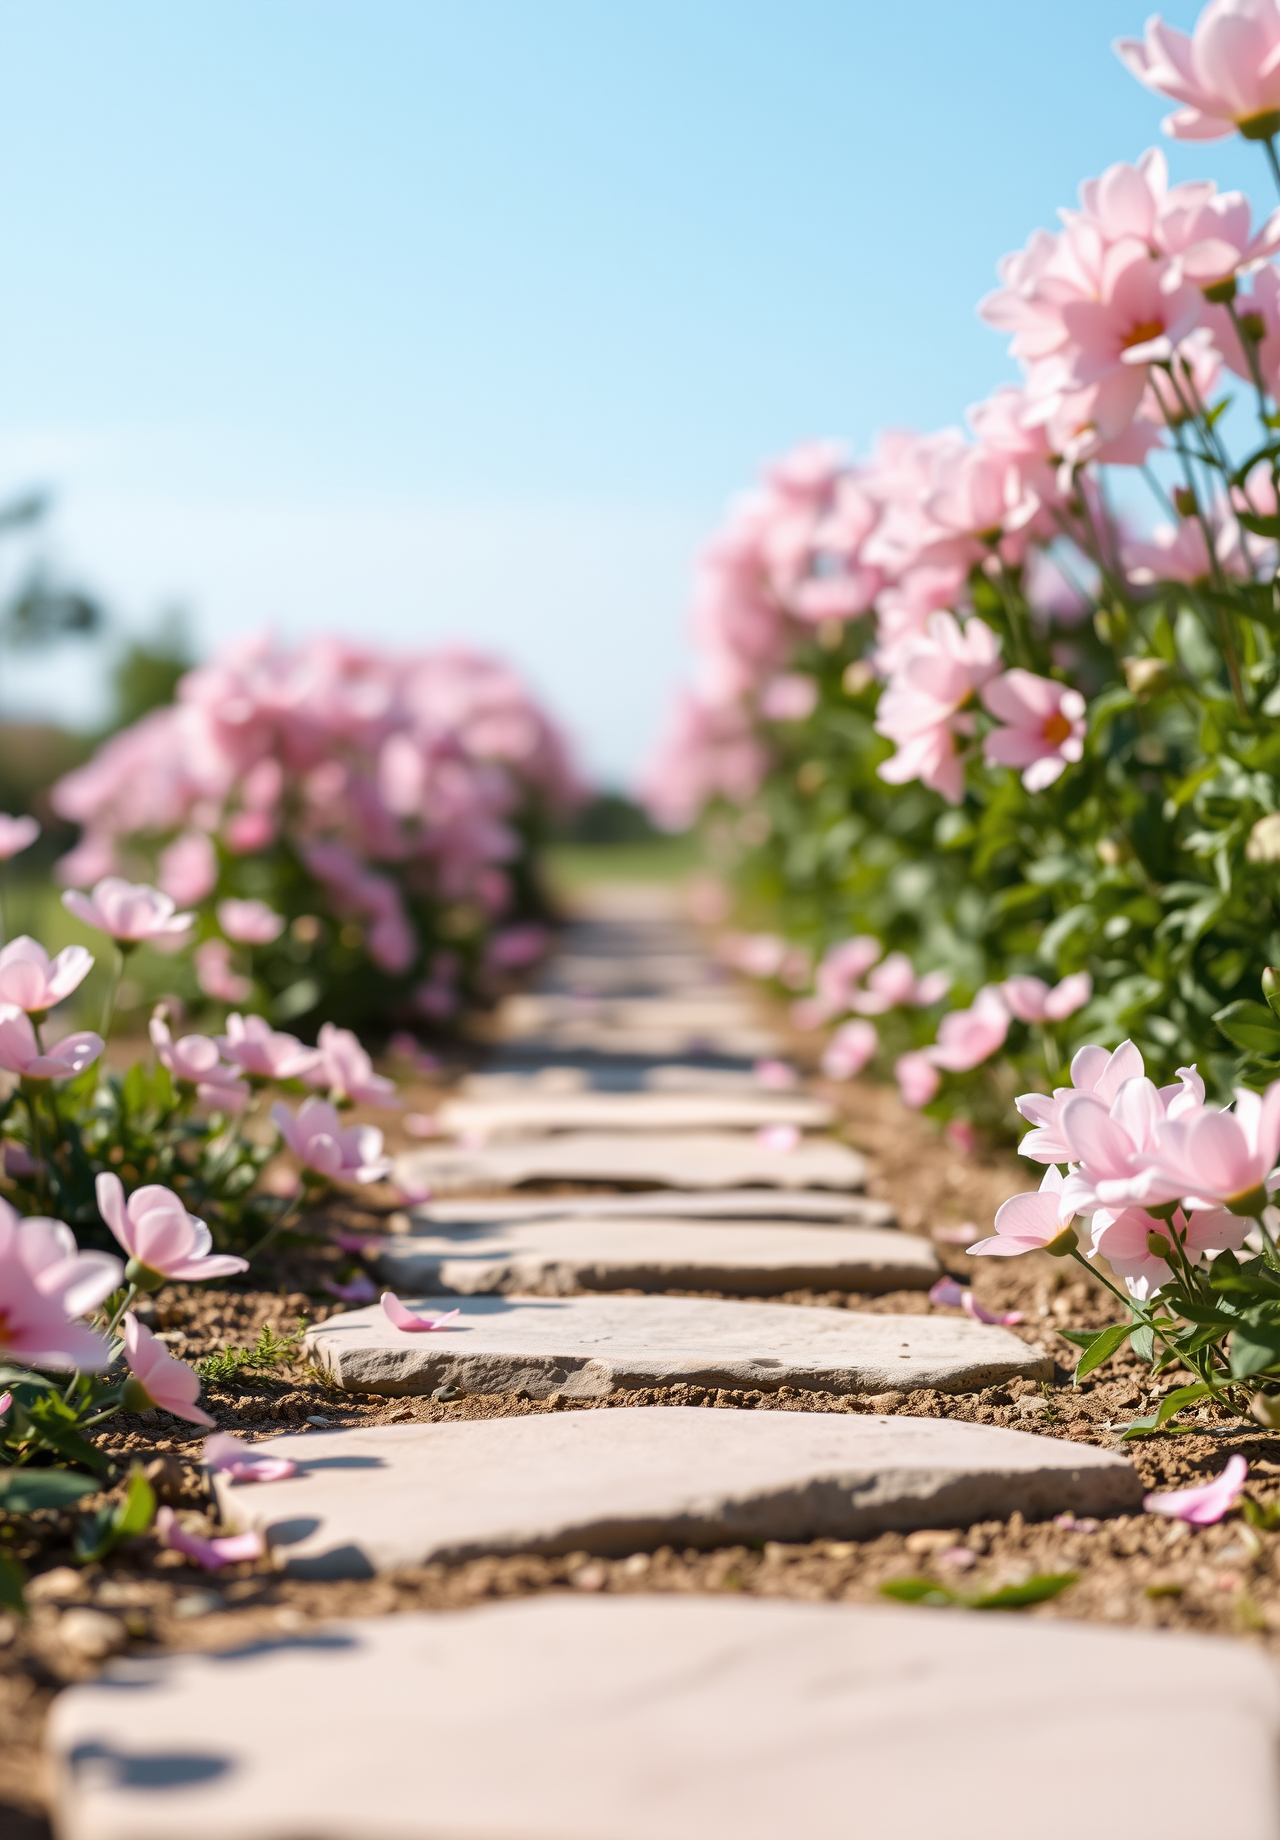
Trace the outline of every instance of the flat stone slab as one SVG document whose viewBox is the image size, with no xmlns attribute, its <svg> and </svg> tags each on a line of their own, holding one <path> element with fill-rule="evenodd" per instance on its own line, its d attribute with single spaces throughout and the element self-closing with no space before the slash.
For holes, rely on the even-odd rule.
<svg viewBox="0 0 1280 1840">
<path fill-rule="evenodd" d="M 436 1113 L 442 1129 L 456 1136 L 477 1136 L 487 1141 L 534 1137 L 566 1132 L 651 1133 L 756 1130 L 779 1123 L 803 1130 L 822 1130 L 833 1124 L 834 1110 L 828 1103 L 801 1093 L 772 1093 L 758 1089 L 753 1093 L 564 1092 L 530 1090 L 522 1093 L 490 1094 L 447 1100 Z"/>
<path fill-rule="evenodd" d="M 97 1682 L 72 1686 L 54 1701 L 49 1728 L 59 1840 L 560 1840 L 779 1840 L 780 1836 L 844 1836 L 861 1840 L 1076 1840 L 1089 1809 L 1105 1809 L 1107 1832 L 1186 1840 L 1272 1840 L 1280 1827 L 1274 1761 L 1280 1730 L 1280 1683 L 1265 1655 L 1239 1641 L 933 1609 L 637 1594 L 588 1597 L 562 1593 L 460 1611 L 395 1615 L 344 1623 L 219 1654 L 184 1653 L 114 1662 Z M 1178 1745 L 1172 1788 L 1153 1808 L 1153 1771 L 1134 1762 L 1169 1754 L 1169 1694 L 1143 1683 L 1195 1682 L 1194 1736 Z"/>
<path fill-rule="evenodd" d="M 464 1148 L 459 1146 L 432 1147 L 407 1153 L 396 1160 L 396 1179 L 404 1186 L 459 1193 L 474 1188 L 512 1188 L 531 1181 L 588 1181 L 695 1189 L 758 1185 L 781 1189 L 823 1188 L 849 1191 L 863 1187 L 867 1173 L 866 1159 L 846 1146 L 829 1140 L 802 1140 L 789 1150 L 770 1149 L 748 1134 L 692 1132 L 664 1136 L 629 1133 L 566 1132 L 545 1138 Z"/>
<path fill-rule="evenodd" d="M 826 1222 L 849 1226 L 893 1228 L 898 1222 L 889 1202 L 856 1194 L 811 1190 L 779 1191 L 749 1188 L 696 1191 L 653 1190 L 637 1193 L 456 1198 L 418 1204 L 409 1213 L 417 1231 L 432 1223 L 453 1224 L 505 1221 L 565 1219 L 582 1217 L 620 1219 L 683 1217 L 706 1219 Z"/>
<path fill-rule="evenodd" d="M 913 1417 L 645 1407 L 433 1424 L 382 1426 L 284 1436 L 253 1447 L 296 1460 L 300 1474 L 277 1483 L 238 1484 L 216 1477 L 220 1506 L 231 1526 L 263 1532 L 278 1562 L 293 1575 L 322 1578 L 366 1576 L 404 1566 L 512 1552 L 624 1554 L 665 1545 L 703 1547 L 764 1540 L 852 1539 L 894 1529 L 963 1525 L 1020 1511 L 1030 1520 L 1061 1512 L 1098 1516 L 1139 1509 L 1143 1486 L 1128 1459 L 1087 1446 L 1000 1427 Z"/>
<path fill-rule="evenodd" d="M 756 1021 L 749 1007 L 730 992 L 692 997 L 580 998 L 569 995 L 526 993 L 507 999 L 501 1006 L 490 1031 L 495 1042 L 537 1044 L 541 1050 L 594 1052 L 604 1054 L 665 1057 L 694 1053 L 750 1059 L 778 1052 L 778 1039 Z"/>
<path fill-rule="evenodd" d="M 443 1331 L 419 1333 L 394 1328 L 379 1305 L 337 1315 L 307 1331 L 307 1350 L 348 1389 L 388 1395 L 423 1394 L 448 1384 L 472 1393 L 526 1391 L 533 1396 L 601 1397 L 620 1389 L 685 1383 L 772 1391 L 784 1385 L 845 1393 L 932 1388 L 947 1391 L 973 1390 L 1017 1377 L 1052 1378 L 1052 1359 L 1005 1330 L 956 1317 L 892 1315 L 730 1300 L 602 1295 L 559 1299 L 459 1298 L 460 1317 Z M 439 1307 L 420 1299 L 426 1315 Z"/>
<path fill-rule="evenodd" d="M 383 1240 L 378 1272 L 393 1289 L 451 1294 L 685 1289 L 764 1295 L 800 1289 L 876 1292 L 928 1288 L 942 1273 L 931 1242 L 899 1231 L 671 1218 L 630 1220 L 586 1215 L 570 1219 L 441 1225 Z"/>
</svg>

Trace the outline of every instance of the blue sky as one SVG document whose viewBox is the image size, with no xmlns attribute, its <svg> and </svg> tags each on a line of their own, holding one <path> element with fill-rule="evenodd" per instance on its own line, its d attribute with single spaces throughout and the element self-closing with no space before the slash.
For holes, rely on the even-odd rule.
<svg viewBox="0 0 1280 1840">
<path fill-rule="evenodd" d="M 187 605 L 201 646 L 268 623 L 285 635 L 335 627 L 405 646 L 461 635 L 514 653 L 575 732 L 595 769 L 620 781 L 641 759 L 682 661 L 692 556 L 726 501 L 774 451 L 810 435 L 839 435 L 862 449 L 883 425 L 942 426 L 1009 373 L 1000 340 L 973 317 L 998 257 L 1073 198 L 1079 179 L 1156 141 L 1162 106 L 1123 72 L 1109 41 L 1142 28 L 1143 7 L 1122 1 L 906 0 L 339 0 L 0 0 L 0 245 L 0 489 L 40 479 L 60 491 L 51 549 L 141 628 L 173 601 Z M 6 705 L 86 713 L 93 697 L 90 665 L 61 659 L 0 676 Z M 1168 148 L 1175 177 L 1206 173 L 1270 206 L 1260 155 L 1233 144 Z M 1165 16 L 1189 27 L 1198 8 L 1175 4 Z"/>
</svg>

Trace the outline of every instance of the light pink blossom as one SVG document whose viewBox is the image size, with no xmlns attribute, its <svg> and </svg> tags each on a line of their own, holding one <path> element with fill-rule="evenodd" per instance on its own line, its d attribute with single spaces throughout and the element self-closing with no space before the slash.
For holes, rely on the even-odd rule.
<svg viewBox="0 0 1280 1840">
<path fill-rule="evenodd" d="M 232 1004 L 245 1003 L 254 994 L 252 981 L 234 971 L 232 947 L 224 938 L 210 938 L 200 943 L 195 949 L 193 957 L 197 980 L 203 992 L 216 1001 Z"/>
<path fill-rule="evenodd" d="M 827 1078 L 840 1081 L 856 1078 L 874 1057 L 879 1047 L 879 1037 L 873 1024 L 864 1020 L 855 1020 L 846 1023 L 836 1030 L 824 1050 L 821 1061 L 822 1072 Z"/>
<path fill-rule="evenodd" d="M 371 1059 L 353 1032 L 325 1022 L 321 1027 L 318 1038 L 318 1061 L 305 1076 L 309 1084 L 328 1089 L 330 1097 L 335 1103 L 345 1100 L 383 1107 L 399 1107 L 393 1080 L 374 1072 Z"/>
<path fill-rule="evenodd" d="M 1015 1100 L 1016 1109 L 1035 1127 L 1019 1142 L 1019 1153 L 1039 1162 L 1050 1163 L 1071 1161 L 1071 1151 L 1062 1135 L 1060 1122 L 1063 1104 L 1075 1092 L 1093 1093 L 1104 1105 L 1109 1106 L 1126 1080 L 1143 1077 L 1145 1068 L 1141 1053 L 1131 1041 L 1124 1041 L 1114 1052 L 1092 1045 L 1079 1049 L 1070 1066 L 1071 1086 L 1056 1089 L 1051 1096 L 1036 1093 L 1023 1095 Z"/>
<path fill-rule="evenodd" d="M 786 1091 L 795 1089 L 799 1083 L 799 1076 L 794 1068 L 787 1063 L 777 1059 L 763 1059 L 755 1063 L 753 1073 L 756 1083 L 767 1090 Z"/>
<path fill-rule="evenodd" d="M 1174 1276 L 1172 1267 L 1153 1247 L 1152 1235 L 1167 1242 L 1175 1233 L 1192 1264 L 1227 1248 L 1237 1252 L 1243 1245 L 1249 1223 L 1220 1208 L 1187 1213 L 1177 1208 L 1168 1223 L 1136 1206 L 1117 1210 L 1096 1209 L 1091 1217 L 1091 1245 L 1087 1256 L 1104 1258 L 1116 1275 L 1124 1279 L 1131 1293 L 1142 1300 L 1153 1295 Z"/>
<path fill-rule="evenodd" d="M 16 816 L 0 813 L 0 861 L 6 861 L 29 847 L 40 834 L 41 827 L 36 819 L 26 815 Z"/>
<path fill-rule="evenodd" d="M 941 1082 L 939 1072 L 927 1050 L 909 1051 L 897 1059 L 894 1070 L 903 1103 L 914 1110 L 929 1104 L 935 1096 Z"/>
<path fill-rule="evenodd" d="M 182 1553 L 206 1570 L 214 1571 L 227 1565 L 261 1558 L 267 1549 L 264 1536 L 256 1530 L 210 1539 L 185 1531 L 172 1508 L 162 1506 L 156 1511 L 155 1532 L 162 1545 Z"/>
<path fill-rule="evenodd" d="M 827 950 L 817 968 L 815 979 L 815 1023 L 847 1010 L 855 987 L 866 971 L 880 959 L 883 949 L 880 941 L 872 935 L 860 935 L 837 943 Z"/>
<path fill-rule="evenodd" d="M 239 1438 L 227 1433 L 216 1433 L 205 1440 L 202 1456 L 204 1466 L 212 1471 L 220 1471 L 230 1476 L 233 1481 L 262 1482 L 284 1480 L 296 1475 L 298 1466 L 293 1459 L 269 1455 L 269 1447 L 261 1450 L 245 1445 Z"/>
<path fill-rule="evenodd" d="M 377 1287 L 368 1275 L 362 1272 L 357 1274 L 344 1284 L 325 1279 L 323 1288 L 331 1295 L 348 1304 L 366 1304 L 375 1301 L 379 1295 Z"/>
<path fill-rule="evenodd" d="M 37 1040 L 31 1019 L 23 1010 L 12 1004 L 0 1004 L 0 1067 L 25 1079 L 61 1079 L 76 1076 L 101 1055 L 104 1045 L 102 1038 L 92 1031 L 75 1032 L 42 1050 Z"/>
<path fill-rule="evenodd" d="M 150 1184 L 140 1187 L 126 1200 L 120 1178 L 112 1172 L 102 1172 L 96 1177 L 95 1190 L 100 1215 L 134 1264 L 172 1281 L 196 1282 L 233 1275 L 248 1268 L 248 1261 L 238 1256 L 212 1253 L 212 1234 L 205 1223 L 187 1212 L 178 1196 L 166 1187 Z"/>
<path fill-rule="evenodd" d="M 762 716 L 771 721 L 805 721 L 813 713 L 818 701 L 818 685 L 811 676 L 798 673 L 785 673 L 771 679 L 762 689 L 759 706 Z"/>
<path fill-rule="evenodd" d="M 1010 1326 L 1023 1321 L 1023 1313 L 1016 1311 L 992 1312 L 977 1302 L 971 1289 L 961 1286 L 954 1278 L 944 1277 L 935 1283 L 928 1292 L 929 1301 L 936 1305 L 962 1308 L 972 1319 L 990 1325 Z"/>
<path fill-rule="evenodd" d="M 284 930 L 287 920 L 259 899 L 228 899 L 219 903 L 216 910 L 219 925 L 227 938 L 237 944 L 264 945 L 272 943 Z"/>
<path fill-rule="evenodd" d="M 108 934 L 120 944 L 132 946 L 144 941 L 184 941 L 195 919 L 194 913 L 175 913 L 175 902 L 170 896 L 151 886 L 130 883 L 119 877 L 109 876 L 99 881 L 88 895 L 76 889 L 67 889 L 62 898 L 64 907 L 85 924 Z"/>
<path fill-rule="evenodd" d="M 894 952 L 873 968 L 867 976 L 865 990 L 850 990 L 847 1006 L 862 1015 L 876 1015 L 898 1006 L 926 1007 L 942 998 L 950 987 L 951 980 L 946 973 L 938 971 L 917 978 L 911 960 L 904 953 Z"/>
<path fill-rule="evenodd" d="M 1214 1524 L 1222 1520 L 1238 1502 L 1248 1475 L 1248 1464 L 1243 1456 L 1238 1453 L 1232 1455 L 1221 1473 L 1209 1484 L 1176 1491 L 1147 1493 L 1142 1504 L 1146 1511 L 1201 1526 Z"/>
<path fill-rule="evenodd" d="M 1047 1250 L 1056 1254 L 1070 1252 L 1077 1242 L 1072 1226 L 1076 1211 L 1064 1191 L 1064 1178 L 1060 1170 L 1051 1166 L 1046 1171 L 1038 1191 L 1017 1194 L 1003 1203 L 996 1213 L 994 1235 L 979 1241 L 967 1249 L 970 1254 L 1009 1257 L 1036 1250 Z"/>
<path fill-rule="evenodd" d="M 1174 138 L 1201 140 L 1220 138 L 1238 130 L 1251 138 L 1276 132 L 1271 118 L 1280 110 L 1280 9 L 1273 0 L 1212 0 L 1203 10 L 1190 36 L 1166 24 L 1157 14 L 1148 19 L 1143 40 L 1119 39 L 1114 47 L 1127 68 L 1149 89 L 1184 105 L 1164 120 L 1163 129 Z"/>
<path fill-rule="evenodd" d="M 70 1228 L 59 1222 L 40 1218 L 21 1219 L 7 1202 L 0 1200 L 0 1352 L 42 1368 L 99 1370 L 107 1366 L 111 1354 L 105 1338 L 74 1319 L 88 1313 L 119 1285 L 123 1275 L 120 1261 L 108 1254 L 80 1251 Z"/>
<path fill-rule="evenodd" d="M 243 1016 L 234 1012 L 226 1018 L 226 1033 L 214 1038 L 223 1055 L 253 1081 L 270 1081 L 306 1077 L 319 1064 L 319 1051 L 306 1047 L 294 1037 L 286 1033 L 273 1031 L 266 1019 L 255 1015 Z"/>
<path fill-rule="evenodd" d="M 926 1051 L 935 1066 L 950 1072 L 968 1071 L 979 1065 L 1002 1046 L 1007 1036 L 1011 1018 L 998 986 L 987 985 L 981 988 L 968 1009 L 951 1012 L 941 1020 L 935 1045 Z"/>
<path fill-rule="evenodd" d="M 272 1117 L 285 1143 L 303 1166 L 329 1179 L 368 1183 L 382 1180 L 391 1170 L 391 1159 L 382 1155 L 383 1134 L 373 1126 L 341 1126 L 335 1107 L 323 1100 L 311 1097 L 303 1102 L 295 1116 L 281 1102 L 272 1107 Z"/>
<path fill-rule="evenodd" d="M 1016 1019 L 1029 1024 L 1064 1021 L 1090 1001 L 1093 989 L 1092 976 L 1087 973 L 1076 973 L 1065 978 L 1052 988 L 1038 977 L 1025 975 L 1008 978 L 999 987 L 1005 1003 Z"/>
<path fill-rule="evenodd" d="M 987 684 L 982 689 L 983 706 L 1004 725 L 990 732 L 982 745 L 987 764 L 1021 768 L 1023 785 L 1032 792 L 1042 791 L 1059 777 L 1067 764 L 1082 759 L 1085 733 L 1085 701 L 1079 691 L 1015 667 Z"/>
<path fill-rule="evenodd" d="M 897 753 L 876 770 L 890 784 L 904 784 L 917 779 L 956 805 L 963 796 L 963 766 L 955 742 L 973 733 L 973 718 L 967 711 L 977 691 L 998 669 L 998 639 L 982 621 L 971 618 L 963 628 L 950 612 L 931 613 L 924 637 L 913 642 L 881 698 L 874 728 L 896 744 Z"/>
<path fill-rule="evenodd" d="M 215 887 L 218 879 L 218 857 L 212 840 L 205 831 L 193 830 L 181 835 L 160 853 L 157 864 L 157 879 L 160 890 L 180 906 L 194 905 L 205 899 Z"/>
<path fill-rule="evenodd" d="M 95 962 L 84 946 L 66 946 L 52 961 L 43 947 L 30 937 L 23 935 L 13 940 L 0 951 L 0 1003 L 14 1005 L 32 1015 L 41 1015 L 71 994 L 81 983 Z"/>
<path fill-rule="evenodd" d="M 494 935 L 486 949 L 486 962 L 497 970 L 511 971 L 524 969 L 538 962 L 546 953 L 550 944 L 550 935 L 545 927 L 530 922 L 500 929 Z"/>
<path fill-rule="evenodd" d="M 174 1080 L 195 1087 L 198 1102 L 205 1108 L 232 1113 L 240 1112 L 249 1100 L 249 1087 L 240 1077 L 237 1068 L 222 1062 L 217 1042 L 195 1033 L 175 1040 L 163 1018 L 153 1017 L 148 1028 L 159 1060 L 167 1069 Z"/>
<path fill-rule="evenodd" d="M 455 1309 L 433 1317 L 423 1317 L 408 1309 L 393 1292 L 383 1292 L 382 1308 L 389 1321 L 398 1329 L 411 1333 L 436 1331 L 444 1328 L 459 1317 L 460 1309 Z"/>
<path fill-rule="evenodd" d="M 1269 1179 L 1280 1155 L 1280 1082 L 1274 1082 L 1263 1095 L 1247 1089 L 1237 1089 L 1233 1109 L 1224 1111 L 1197 1108 L 1174 1116 L 1172 1109 L 1158 1130 L 1149 1169 L 1139 1174 L 1143 1198 L 1158 1203 L 1179 1197 L 1188 1210 L 1221 1208 L 1255 1214 L 1264 1203 Z"/>
<path fill-rule="evenodd" d="M 200 1379 L 193 1369 L 170 1354 L 165 1347 L 130 1311 L 122 1319 L 125 1355 L 132 1377 L 125 1387 L 124 1406 L 127 1411 L 143 1411 L 155 1405 L 187 1421 L 213 1428 L 215 1420 L 196 1403 L 200 1392 Z"/>
<path fill-rule="evenodd" d="M 1057 1123 L 1074 1167 L 1066 1183 L 1078 1212 L 1132 1206 L 1158 1206 L 1181 1197 L 1188 1172 L 1174 1166 L 1183 1141 L 1177 1134 L 1188 1120 L 1229 1115 L 1203 1112 L 1204 1087 L 1194 1069 L 1180 1070 L 1179 1086 L 1160 1090 L 1146 1077 L 1126 1080 L 1108 1107 L 1097 1094 L 1073 1092 L 1063 1102 Z M 1227 1168 L 1216 1158 L 1207 1174 L 1211 1183 L 1225 1173 L 1230 1181 L 1240 1171 L 1229 1150 L 1244 1146 L 1245 1134 L 1236 1120 L 1228 1119 L 1225 1130 L 1218 1132 L 1215 1141 L 1228 1147 Z M 1213 1207 L 1228 1198 L 1216 1195 L 1207 1201 L 1190 1200 L 1188 1206 Z M 1280 1127 L 1280 1118 L 1274 1118 L 1268 1136 Z M 1275 1160 L 1273 1147 L 1268 1170 Z"/>
</svg>

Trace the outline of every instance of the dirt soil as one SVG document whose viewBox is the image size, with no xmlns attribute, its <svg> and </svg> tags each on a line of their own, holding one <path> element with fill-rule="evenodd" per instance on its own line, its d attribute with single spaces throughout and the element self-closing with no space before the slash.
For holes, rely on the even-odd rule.
<svg viewBox="0 0 1280 1840">
<path fill-rule="evenodd" d="M 813 1600 L 876 1601 L 885 1580 L 923 1576 L 959 1593 L 999 1588 L 1041 1573 L 1075 1573 L 1073 1584 L 1020 1614 L 1230 1634 L 1280 1651 L 1280 1534 L 1254 1530 L 1237 1515 L 1204 1530 L 1144 1514 L 1076 1523 L 997 1521 L 854 1541 L 642 1553 L 619 1559 L 517 1557 L 432 1565 L 365 1582 L 323 1583 L 284 1580 L 263 1561 L 208 1574 L 144 1535 L 93 1567 L 74 1566 L 69 1542 L 77 1515 L 48 1513 L 8 1524 L 5 1545 L 32 1570 L 30 1620 L 0 1614 L 0 1840 L 47 1840 L 39 1737 L 49 1702 L 64 1684 L 92 1677 L 110 1653 L 228 1647 L 269 1632 L 305 1630 L 330 1617 L 461 1606 L 540 1591 L 730 1591 Z M 1074 1263 L 1036 1255 L 1013 1261 L 969 1260 L 962 1247 L 989 1230 L 995 1208 L 1015 1190 L 1037 1186 L 1039 1170 L 1004 1151 L 961 1153 L 886 1090 L 861 1082 L 833 1089 L 848 1139 L 871 1157 L 870 1192 L 893 1202 L 905 1230 L 932 1235 L 944 1265 L 988 1307 L 1024 1313 L 1013 1333 L 1048 1350 L 1057 1364 L 1052 1385 L 1021 1381 L 971 1394 L 889 1393 L 871 1399 L 785 1389 L 771 1394 L 680 1386 L 623 1393 L 598 1403 L 489 1394 L 446 1402 L 343 1394 L 295 1350 L 272 1367 L 242 1366 L 206 1383 L 205 1402 L 220 1426 L 253 1439 L 321 1420 L 332 1426 L 679 1404 L 709 1409 L 895 1413 L 968 1419 L 1113 1448 L 1123 1427 L 1180 1378 L 1150 1379 L 1133 1356 L 1114 1358 L 1075 1390 L 1069 1379 L 1076 1352 L 1057 1329 L 1099 1327 L 1116 1317 L 1114 1299 Z M 323 1288 L 360 1264 L 327 1241 L 328 1228 L 385 1230 L 396 1195 L 379 1189 L 315 1222 L 315 1243 L 279 1257 L 268 1289 L 171 1286 L 154 1298 L 154 1325 L 187 1361 L 253 1345 L 263 1324 L 283 1338 L 343 1307 Z M 1149 1488 L 1175 1487 L 1212 1477 L 1237 1450 L 1250 1462 L 1250 1492 L 1262 1505 L 1280 1500 L 1280 1437 L 1205 1407 L 1171 1432 L 1125 1445 Z M 199 1461 L 204 1432 L 158 1411 L 104 1425 L 103 1447 L 144 1464 L 161 1498 L 213 1533 Z M 920 1291 L 872 1298 L 800 1291 L 766 1301 L 917 1314 L 936 1309 Z M 440 1089 L 409 1088 L 405 1110 L 430 1110 Z M 391 1130 L 392 1148 L 413 1141 Z"/>
</svg>

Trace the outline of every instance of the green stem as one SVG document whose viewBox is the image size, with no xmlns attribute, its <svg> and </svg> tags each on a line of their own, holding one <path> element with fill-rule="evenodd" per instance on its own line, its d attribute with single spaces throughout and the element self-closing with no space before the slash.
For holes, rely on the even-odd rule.
<svg viewBox="0 0 1280 1840">
<path fill-rule="evenodd" d="M 300 1213 L 302 1209 L 312 1199 L 312 1190 L 309 1184 L 303 1183 L 281 1214 L 257 1243 L 244 1255 L 251 1263 L 290 1222 L 290 1218 Z M 318 1187 L 314 1192 L 317 1199 L 321 1191 Z"/>
<path fill-rule="evenodd" d="M 27 1082 L 23 1080 L 20 1084 L 20 1089 L 28 1114 L 31 1131 L 33 1156 L 36 1162 L 36 1184 L 42 1207 L 47 1215 L 50 1210 L 50 1196 L 49 1167 L 44 1155 L 43 1138 L 39 1116 L 37 1095 L 31 1091 Z"/>
<path fill-rule="evenodd" d="M 117 942 L 115 960 L 104 1005 L 100 1031 L 104 1042 L 108 1039 L 111 1031 L 126 959 L 126 948 L 123 943 Z"/>
<path fill-rule="evenodd" d="M 138 1295 L 139 1287 L 136 1282 L 131 1282 L 128 1286 L 122 1301 L 112 1315 L 105 1332 L 109 1335 L 114 1333 L 123 1316 L 127 1312 Z"/>
<path fill-rule="evenodd" d="M 1266 137 L 1262 143 L 1278 191 L 1280 191 L 1280 159 L 1278 159 L 1273 137 Z"/>
</svg>

